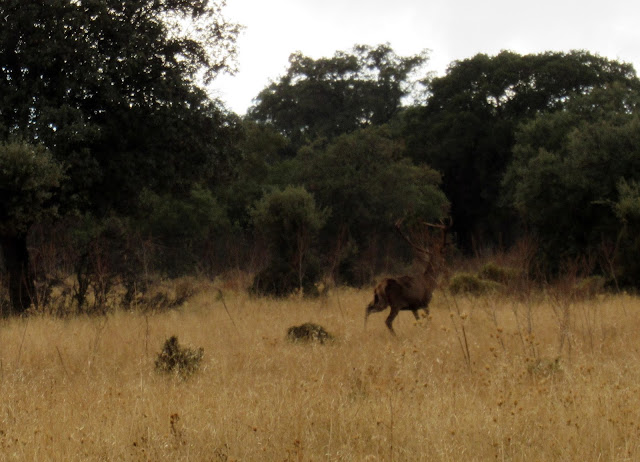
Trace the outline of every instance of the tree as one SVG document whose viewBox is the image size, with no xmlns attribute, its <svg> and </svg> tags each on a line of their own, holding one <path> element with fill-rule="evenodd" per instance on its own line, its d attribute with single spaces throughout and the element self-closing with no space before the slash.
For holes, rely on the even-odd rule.
<svg viewBox="0 0 640 462">
<path fill-rule="evenodd" d="M 630 88 L 638 88 L 638 82 L 633 66 L 579 51 L 564 53 L 550 52 L 534 55 L 523 55 L 504 51 L 493 57 L 482 54 L 451 64 L 446 75 L 429 81 L 427 103 L 408 112 L 406 119 L 407 153 L 417 162 L 425 162 L 443 174 L 443 189 L 452 204 L 455 232 L 463 249 L 468 252 L 473 250 L 474 242 L 492 245 L 511 240 L 517 235 L 517 220 L 511 209 L 500 207 L 501 180 L 512 158 L 512 151 L 515 141 L 514 134 L 519 124 L 530 120 L 538 114 L 557 111 L 565 107 L 572 98 L 616 82 Z"/>
<path fill-rule="evenodd" d="M 627 181 L 623 179 L 618 183 L 618 200 L 614 204 L 614 211 L 621 224 L 621 229 L 618 236 L 617 249 L 615 256 L 617 267 L 616 282 L 629 286 L 638 287 L 640 278 L 640 183 L 637 181 Z"/>
<path fill-rule="evenodd" d="M 620 186 L 640 181 L 640 92 L 615 84 L 608 88 L 594 90 L 589 94 L 574 98 L 567 103 L 564 111 L 542 114 L 520 128 L 516 135 L 513 161 L 507 170 L 504 180 L 506 198 L 518 212 L 528 231 L 538 238 L 540 245 L 540 259 L 550 271 L 557 270 L 564 261 L 597 251 L 603 242 L 616 243 L 622 224 L 632 214 L 623 212 L 624 197 L 633 197 L 633 189 Z"/>
<path fill-rule="evenodd" d="M 32 145 L 21 142 L 0 144 L 0 245 L 8 276 L 8 286 L 10 299 L 14 313 L 21 313 L 30 306 L 34 292 L 32 273 L 28 263 L 27 232 L 33 223 L 55 216 L 57 212 L 54 195 L 64 177 L 63 167 L 53 159 L 50 152 L 40 145 Z"/>
<path fill-rule="evenodd" d="M 369 274 L 360 277 L 355 272 L 356 260 L 369 248 L 373 248 L 378 241 L 388 242 L 394 232 L 392 224 L 398 219 L 410 215 L 418 216 L 426 220 L 435 220 L 445 215 L 448 208 L 448 201 L 439 188 L 440 174 L 425 165 L 416 165 L 409 159 L 403 156 L 403 143 L 394 138 L 388 126 L 374 126 L 340 136 L 327 145 L 322 141 L 303 148 L 295 158 L 281 163 L 271 170 L 271 182 L 281 185 L 294 184 L 302 185 L 312 194 L 320 207 L 332 209 L 331 218 L 323 230 L 320 241 L 325 255 L 334 255 L 334 262 L 325 262 L 336 267 L 335 276 L 343 282 L 361 284 Z M 368 267 L 373 272 L 378 259 L 366 262 Z"/>
<path fill-rule="evenodd" d="M 211 77 L 227 65 L 238 27 L 223 22 L 216 2 L 201 0 L 162 1 L 144 0 L 124 2 L 112 0 L 90 1 L 55 0 L 24 3 L 17 0 L 6 0 L 0 7 L 0 93 L 3 97 L 0 119 L 0 139 L 15 134 L 44 143 L 57 158 L 68 166 L 67 197 L 76 198 L 93 207 L 131 209 L 140 189 L 185 189 L 184 183 L 205 171 L 212 172 L 223 159 L 217 158 L 216 136 L 226 118 L 195 84 L 201 71 Z M 180 29 L 183 19 L 199 24 L 200 35 L 193 38 Z"/>
<path fill-rule="evenodd" d="M 302 151 L 296 160 L 300 163 L 301 180 L 314 195 L 321 206 L 331 207 L 334 231 L 346 226 L 350 235 L 355 236 L 360 244 L 365 243 L 366 237 L 387 229 L 398 219 L 408 214 L 412 214 L 431 220 L 441 217 L 448 201 L 438 188 L 440 177 L 438 173 L 426 166 L 416 166 L 407 158 L 403 157 L 402 143 L 392 137 L 388 127 L 370 127 L 338 138 L 326 148 L 316 151 L 311 147 Z"/>
<path fill-rule="evenodd" d="M 226 212 L 210 190 L 205 187 L 196 184 L 192 188 L 188 196 L 184 198 L 170 195 L 158 195 L 148 190 L 143 192 L 141 196 L 141 206 L 144 217 L 138 226 L 144 234 L 162 242 L 164 248 L 160 268 L 166 273 L 172 276 L 188 273 L 197 267 L 198 260 L 203 254 L 205 245 L 210 239 L 219 237 L 230 232 L 230 225 Z"/>
<path fill-rule="evenodd" d="M 288 187 L 283 190 L 275 190 L 264 195 L 255 205 L 251 212 L 256 233 L 265 237 L 270 253 L 270 260 L 266 268 L 257 275 L 253 284 L 253 290 L 257 293 L 284 296 L 297 289 L 301 289 L 307 294 L 312 292 L 319 273 L 319 266 L 313 244 L 318 233 L 324 225 L 329 214 L 328 209 L 317 209 L 313 196 L 302 187 Z"/>
<path fill-rule="evenodd" d="M 213 185 L 216 195 L 226 205 L 230 220 L 242 230 L 249 230 L 251 226 L 251 220 L 248 211 L 263 195 L 265 191 L 271 184 L 270 178 L 273 168 L 283 161 L 295 155 L 291 148 L 289 140 L 269 125 L 259 124 L 245 119 L 240 126 L 241 132 L 236 145 L 237 153 L 236 160 L 233 166 L 233 173 L 229 181 L 219 183 Z"/>
<path fill-rule="evenodd" d="M 221 14 L 222 2 L 211 0 L 135 0 L 126 2 L 113 0 L 60 0 L 24 2 L 17 0 L 4 0 L 0 7 L 0 141 L 15 137 L 46 146 L 57 161 L 65 166 L 66 176 L 56 196 L 61 211 L 80 209 L 101 217 L 111 212 L 128 215 L 136 211 L 138 198 L 142 190 L 188 196 L 194 182 L 211 182 L 228 174 L 232 160 L 231 138 L 236 134 L 235 122 L 196 85 L 199 76 L 212 78 L 231 64 L 238 27 L 225 21 Z"/>
<path fill-rule="evenodd" d="M 312 59 L 299 52 L 290 55 L 288 72 L 277 82 L 273 82 L 258 95 L 256 104 L 249 110 L 248 117 L 254 121 L 271 124 L 291 140 L 295 147 L 299 147 L 319 137 L 331 138 L 371 125 L 379 125 L 389 122 L 400 111 L 403 101 L 411 92 L 411 76 L 427 61 L 426 52 L 414 56 L 402 57 L 395 54 L 388 44 L 374 47 L 360 45 L 353 48 L 352 53 L 338 52 L 331 58 Z"/>
</svg>

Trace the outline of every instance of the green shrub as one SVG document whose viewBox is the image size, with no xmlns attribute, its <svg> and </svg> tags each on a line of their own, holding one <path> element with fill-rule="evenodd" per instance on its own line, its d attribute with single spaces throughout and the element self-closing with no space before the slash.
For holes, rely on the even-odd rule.
<svg viewBox="0 0 640 462">
<path fill-rule="evenodd" d="M 493 262 L 487 262 L 478 272 L 478 277 L 481 279 L 496 282 L 502 284 L 508 284 L 516 280 L 519 276 L 518 270 L 511 268 L 502 267 Z"/>
<path fill-rule="evenodd" d="M 251 211 L 255 232 L 266 240 L 270 253 L 270 261 L 264 269 L 256 275 L 251 291 L 259 295 L 285 296 L 297 290 L 302 290 L 307 294 L 312 293 L 320 275 L 319 264 L 315 242 L 317 236 L 327 219 L 330 211 L 317 208 L 313 195 L 301 187 L 288 187 L 283 190 L 275 190 L 263 196 Z"/>
<path fill-rule="evenodd" d="M 494 281 L 484 280 L 473 274 L 467 273 L 461 273 L 454 275 L 449 285 L 449 290 L 454 294 L 460 294 L 481 295 L 493 291 L 497 291 L 501 289 L 502 285 Z"/>
</svg>

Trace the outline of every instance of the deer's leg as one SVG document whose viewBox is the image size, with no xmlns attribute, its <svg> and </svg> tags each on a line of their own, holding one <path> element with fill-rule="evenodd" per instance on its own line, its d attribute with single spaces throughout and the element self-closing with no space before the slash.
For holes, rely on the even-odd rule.
<svg viewBox="0 0 640 462">
<path fill-rule="evenodd" d="M 373 301 L 368 305 L 365 311 L 365 322 L 364 324 L 366 329 L 369 314 L 379 312 L 385 310 L 387 306 L 386 302 L 382 301 L 376 293 Z"/>
<path fill-rule="evenodd" d="M 430 314 L 430 308 L 429 306 L 432 298 L 432 294 L 429 294 L 427 298 L 426 302 L 423 308 L 424 309 L 427 316 Z"/>
<path fill-rule="evenodd" d="M 392 325 L 393 321 L 398 314 L 399 313 L 399 309 L 394 307 L 391 307 L 391 311 L 385 322 L 387 327 L 393 335 L 396 335 L 394 330 L 393 329 Z"/>
<path fill-rule="evenodd" d="M 424 318 L 428 318 L 430 312 L 428 306 L 424 307 L 413 310 L 412 311 L 416 321 L 420 321 Z M 425 313 L 421 317 L 421 313 L 418 310 L 423 309 Z"/>
</svg>

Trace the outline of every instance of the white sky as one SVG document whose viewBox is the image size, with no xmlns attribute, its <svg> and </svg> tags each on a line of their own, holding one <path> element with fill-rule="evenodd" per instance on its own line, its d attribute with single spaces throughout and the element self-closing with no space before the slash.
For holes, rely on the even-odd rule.
<svg viewBox="0 0 640 462">
<path fill-rule="evenodd" d="M 441 76 L 452 61 L 468 58 L 478 53 L 493 55 L 506 48 L 520 54 L 581 49 L 632 64 L 640 74 L 640 0 L 609 0 L 605 1 L 583 0 L 371 0 L 228 0 L 224 12 L 226 19 L 246 26 L 237 43 L 239 71 L 236 75 L 219 77 L 211 86 L 212 93 L 226 103 L 230 109 L 243 115 L 259 92 L 286 72 L 290 53 L 298 51 L 315 59 L 332 56 L 336 50 L 348 51 L 356 44 L 376 45 L 388 42 L 396 53 L 403 56 L 415 54 L 424 49 L 431 50 L 427 69 Z"/>
</svg>

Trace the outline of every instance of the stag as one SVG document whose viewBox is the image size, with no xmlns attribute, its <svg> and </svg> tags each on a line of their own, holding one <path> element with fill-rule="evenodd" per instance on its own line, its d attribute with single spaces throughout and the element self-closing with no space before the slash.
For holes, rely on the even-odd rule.
<svg viewBox="0 0 640 462">
<path fill-rule="evenodd" d="M 437 240 L 431 239 L 431 243 L 426 246 L 416 244 L 410 237 L 403 233 L 401 227 L 402 219 L 395 224 L 396 229 L 404 239 L 413 249 L 416 257 L 424 266 L 423 274 L 416 275 L 405 275 L 394 278 L 386 278 L 377 284 L 374 290 L 374 300 L 366 307 L 365 320 L 365 328 L 369 314 L 383 311 L 388 307 L 392 308 L 385 322 L 391 333 L 395 335 L 392 323 L 401 310 L 411 310 L 415 318 L 419 320 L 418 310 L 423 308 L 428 316 L 430 302 L 434 291 L 437 286 L 437 278 L 444 265 L 444 253 L 446 246 L 446 234 L 451 226 L 451 221 L 447 224 L 442 223 L 436 224 L 421 222 L 427 234 L 430 228 L 440 229 L 442 233 L 441 239 Z"/>
</svg>

